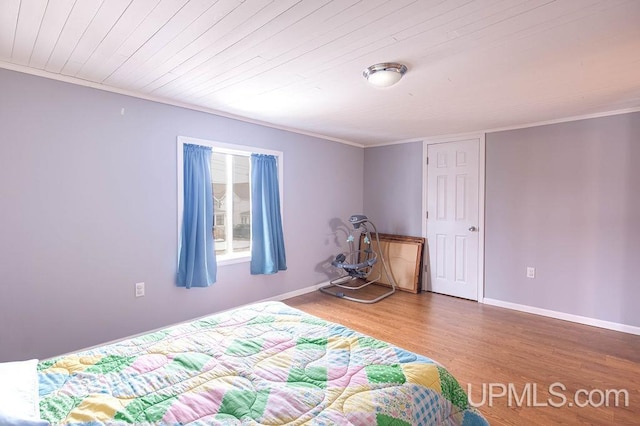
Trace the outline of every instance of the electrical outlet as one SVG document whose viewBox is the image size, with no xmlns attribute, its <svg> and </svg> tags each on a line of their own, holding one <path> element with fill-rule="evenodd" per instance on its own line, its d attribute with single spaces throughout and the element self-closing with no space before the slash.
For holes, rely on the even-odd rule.
<svg viewBox="0 0 640 426">
<path fill-rule="evenodd" d="M 135 297 L 141 297 L 145 295 L 145 282 L 135 283 Z"/>
<path fill-rule="evenodd" d="M 527 278 L 535 278 L 535 268 L 533 267 L 527 267 L 526 270 L 526 274 Z"/>
</svg>

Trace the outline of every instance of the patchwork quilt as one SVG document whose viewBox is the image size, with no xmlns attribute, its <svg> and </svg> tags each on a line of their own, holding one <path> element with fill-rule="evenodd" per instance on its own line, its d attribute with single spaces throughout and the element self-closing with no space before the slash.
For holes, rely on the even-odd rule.
<svg viewBox="0 0 640 426">
<path fill-rule="evenodd" d="M 445 368 L 429 359 L 359 333 L 338 324 L 325 321 L 278 302 L 266 302 L 204 318 L 105 346 L 40 362 L 38 366 L 41 418 L 53 424 L 282 425 L 486 425 L 485 419 L 468 404 L 467 395 Z"/>
</svg>

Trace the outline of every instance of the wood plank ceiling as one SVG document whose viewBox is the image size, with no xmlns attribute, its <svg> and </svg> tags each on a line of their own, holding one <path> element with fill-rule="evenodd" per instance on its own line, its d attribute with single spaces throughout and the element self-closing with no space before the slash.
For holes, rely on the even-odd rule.
<svg viewBox="0 0 640 426">
<path fill-rule="evenodd" d="M 365 146 L 431 136 L 485 130 L 617 110 L 640 108 L 640 0 L 143 0 L 1 0 L 0 5 L 0 67 L 101 87 L 240 117 Z M 405 63 L 410 71 L 398 85 L 384 89 L 369 87 L 360 73 L 371 64 L 390 61 Z"/>
</svg>

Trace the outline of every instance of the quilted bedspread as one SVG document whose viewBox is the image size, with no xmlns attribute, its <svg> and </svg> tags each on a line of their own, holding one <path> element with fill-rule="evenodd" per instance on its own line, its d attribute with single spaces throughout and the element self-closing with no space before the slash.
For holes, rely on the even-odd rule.
<svg viewBox="0 0 640 426">
<path fill-rule="evenodd" d="M 40 362 L 38 366 L 41 418 L 53 424 L 133 424 L 282 425 L 372 425 L 487 424 L 483 417 L 469 405 L 466 394 L 446 369 L 429 359 L 359 333 L 341 325 L 316 318 L 279 302 L 266 302 L 211 316 L 105 346 Z"/>
</svg>

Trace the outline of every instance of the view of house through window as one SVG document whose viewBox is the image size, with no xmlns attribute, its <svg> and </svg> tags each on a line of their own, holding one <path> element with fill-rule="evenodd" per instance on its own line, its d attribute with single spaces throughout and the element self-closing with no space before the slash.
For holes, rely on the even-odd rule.
<svg viewBox="0 0 640 426">
<path fill-rule="evenodd" d="M 249 155 L 232 154 L 213 148 L 211 160 L 211 174 L 214 203 L 214 227 L 213 232 L 216 255 L 221 256 L 248 255 L 250 251 L 250 238 L 251 234 L 250 225 L 250 159 Z"/>
<path fill-rule="evenodd" d="M 177 154 L 178 164 L 177 168 L 178 198 L 178 242 L 182 237 L 184 206 L 184 174 L 183 153 L 185 144 L 191 144 L 209 147 L 212 149 L 211 154 L 210 170 L 213 198 L 213 236 L 217 264 L 229 264 L 250 261 L 251 255 L 251 154 L 271 155 L 277 158 L 279 188 L 281 204 L 283 199 L 283 152 L 243 145 L 224 143 L 181 136 L 177 137 Z"/>
</svg>

